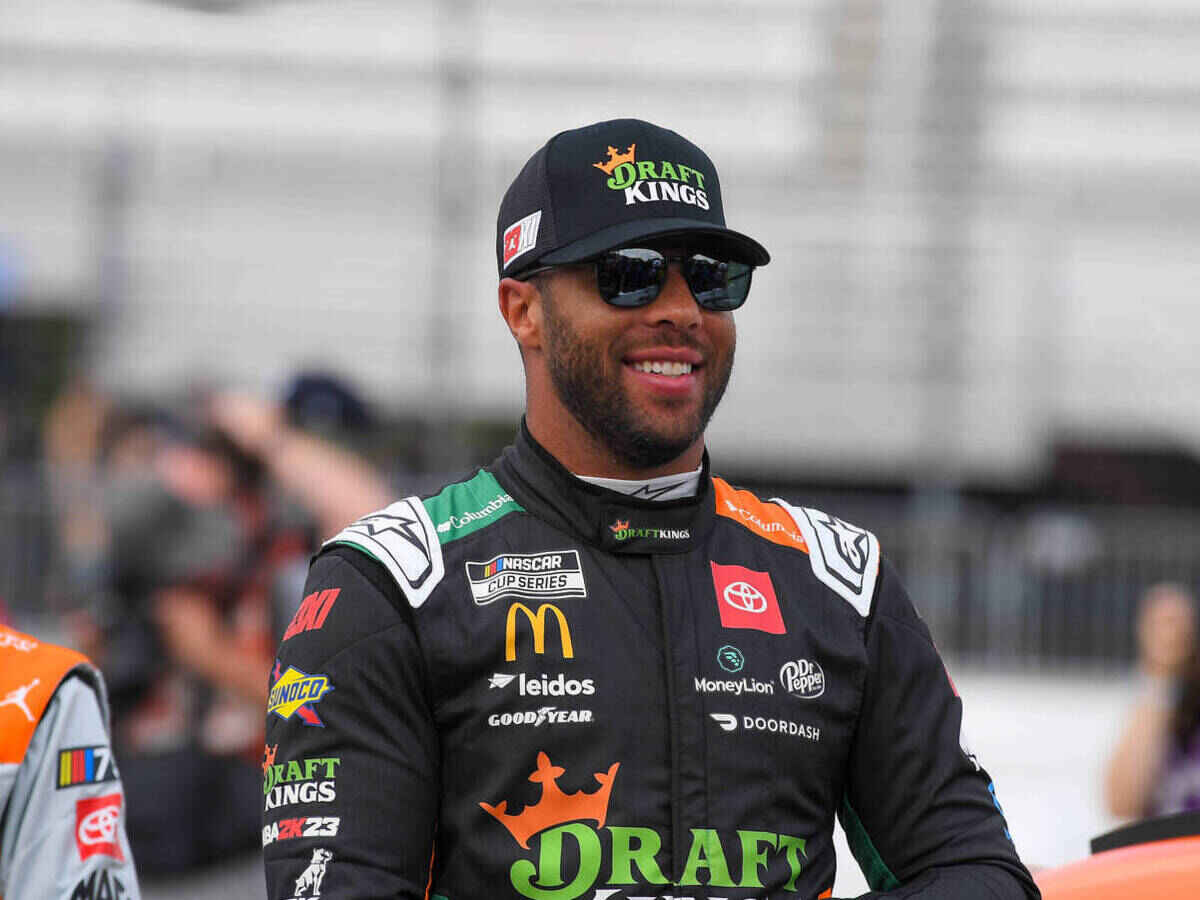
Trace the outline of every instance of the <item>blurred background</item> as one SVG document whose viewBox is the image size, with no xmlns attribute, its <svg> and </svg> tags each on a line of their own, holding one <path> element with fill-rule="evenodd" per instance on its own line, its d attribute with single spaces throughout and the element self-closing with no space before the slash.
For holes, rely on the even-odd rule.
<svg viewBox="0 0 1200 900">
<path fill-rule="evenodd" d="M 279 632 L 297 605 L 308 554 L 318 540 L 393 496 L 426 490 L 488 459 L 512 437 L 524 400 L 518 357 L 495 309 L 495 212 L 519 166 L 554 132 L 605 118 L 636 115 L 678 129 L 717 160 L 730 225 L 758 237 L 773 254 L 738 321 L 741 348 L 733 381 L 708 435 L 716 464 L 731 481 L 829 510 L 878 532 L 944 652 L 964 696 L 974 748 L 994 776 L 1020 851 L 1031 865 L 1054 866 L 1087 854 L 1087 838 L 1119 822 L 1105 796 L 1105 767 L 1148 673 L 1137 635 L 1140 597 L 1159 581 L 1194 590 L 1200 573 L 1200 367 L 1195 354 L 1200 247 L 1200 9 L 1190 0 L 906 0 L 742 0 L 726 2 L 322 0 L 318 2 L 5 0 L 0 5 L 0 597 L 10 622 L 91 651 L 109 676 L 119 736 L 129 777 L 131 828 L 138 796 L 197 797 L 137 823 L 148 898 L 261 895 L 256 852 L 263 682 Z M 845 856 L 836 894 L 863 889 L 855 863 Z M 248 783 L 254 808 L 235 814 Z"/>
</svg>

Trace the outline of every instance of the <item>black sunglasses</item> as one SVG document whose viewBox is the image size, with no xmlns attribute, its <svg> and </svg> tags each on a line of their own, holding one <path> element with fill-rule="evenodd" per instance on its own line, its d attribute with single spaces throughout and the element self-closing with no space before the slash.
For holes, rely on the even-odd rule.
<svg viewBox="0 0 1200 900">
<path fill-rule="evenodd" d="M 656 299 L 667 281 L 669 262 L 679 262 L 684 279 L 699 306 L 710 311 L 729 311 L 739 308 L 747 299 L 754 267 L 745 263 L 720 260 L 698 253 L 681 256 L 669 256 L 657 250 L 642 248 L 626 248 L 609 251 L 593 259 L 570 265 L 594 265 L 599 295 L 610 305 L 623 308 L 645 307 Z M 523 281 L 536 275 L 563 266 L 541 266 L 516 276 Z"/>
</svg>

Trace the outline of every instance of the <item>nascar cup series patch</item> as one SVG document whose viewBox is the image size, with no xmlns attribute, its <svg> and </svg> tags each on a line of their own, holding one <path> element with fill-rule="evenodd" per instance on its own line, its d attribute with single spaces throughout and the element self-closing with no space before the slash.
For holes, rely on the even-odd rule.
<svg viewBox="0 0 1200 900">
<path fill-rule="evenodd" d="M 578 550 L 556 550 L 537 554 L 503 554 L 485 562 L 466 562 L 466 571 L 474 602 L 478 605 L 485 605 L 504 597 L 546 598 L 553 599 L 587 596 Z"/>
</svg>

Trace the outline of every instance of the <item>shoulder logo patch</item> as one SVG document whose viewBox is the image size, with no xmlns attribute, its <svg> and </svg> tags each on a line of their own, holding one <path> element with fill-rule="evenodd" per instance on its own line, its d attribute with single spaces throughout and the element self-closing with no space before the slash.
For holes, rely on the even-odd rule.
<svg viewBox="0 0 1200 900">
<path fill-rule="evenodd" d="M 749 491 L 735 489 L 722 479 L 714 477 L 713 482 L 717 514 L 738 522 L 771 542 L 808 552 L 808 547 L 792 516 L 775 503 L 766 503 Z"/>
<path fill-rule="evenodd" d="M 809 549 L 810 561 L 815 576 L 851 604 L 864 618 L 869 614 L 879 570 L 880 554 L 878 541 L 874 535 L 843 520 L 816 509 L 792 506 L 777 498 L 772 501 L 788 512 L 799 529 Z"/>
<path fill-rule="evenodd" d="M 414 608 L 421 606 L 445 575 L 440 543 L 434 526 L 421 500 L 414 496 L 396 502 L 384 509 L 356 521 L 326 543 L 351 545 L 363 550 L 385 566 Z"/>
</svg>

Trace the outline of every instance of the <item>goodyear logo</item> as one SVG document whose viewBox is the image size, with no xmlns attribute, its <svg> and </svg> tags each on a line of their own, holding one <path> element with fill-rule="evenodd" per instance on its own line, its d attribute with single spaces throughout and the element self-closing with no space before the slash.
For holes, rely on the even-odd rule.
<svg viewBox="0 0 1200 900">
<path fill-rule="evenodd" d="M 276 677 L 268 698 L 268 712 L 277 714 L 285 720 L 295 716 L 307 725 L 323 727 L 323 723 L 312 706 L 318 702 L 334 689 L 327 676 L 319 674 L 311 675 L 289 666 L 287 670 L 279 674 L 280 664 L 276 662 Z"/>
<path fill-rule="evenodd" d="M 505 658 L 508 662 L 516 661 L 516 639 L 518 616 L 522 616 L 529 624 L 533 633 L 533 648 L 535 654 L 540 655 L 545 653 L 547 619 L 550 613 L 554 616 L 557 623 L 561 655 L 565 659 L 573 658 L 573 646 L 569 627 L 565 616 L 555 604 L 544 603 L 539 606 L 536 613 L 523 603 L 517 602 L 509 606 L 506 621 Z"/>
</svg>

